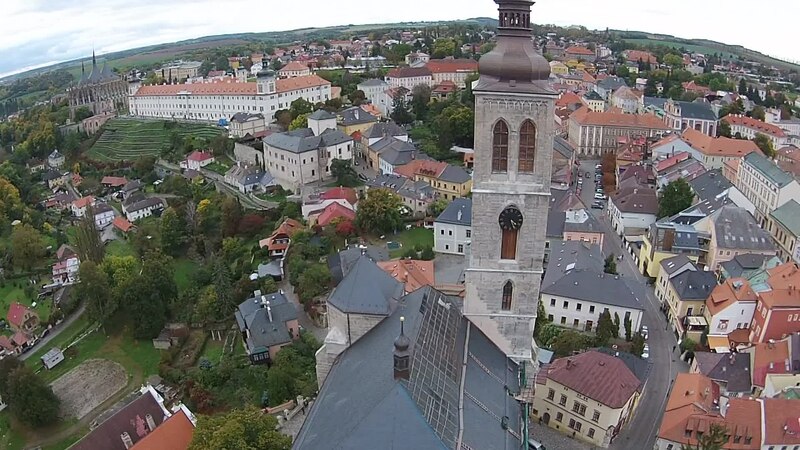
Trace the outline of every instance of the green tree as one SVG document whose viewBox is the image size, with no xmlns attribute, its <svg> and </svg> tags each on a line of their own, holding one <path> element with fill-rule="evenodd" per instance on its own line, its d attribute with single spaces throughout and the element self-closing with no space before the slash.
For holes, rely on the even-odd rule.
<svg viewBox="0 0 800 450">
<path fill-rule="evenodd" d="M 398 230 L 402 224 L 402 219 L 400 211 L 402 204 L 402 200 L 394 193 L 385 189 L 370 189 L 367 194 L 367 198 L 360 201 L 356 218 L 356 222 L 359 228 L 365 231 L 380 234 Z"/>
<path fill-rule="evenodd" d="M 718 127 L 717 132 L 717 136 L 720 137 L 726 137 L 730 138 L 732 137 L 730 124 L 726 121 L 725 120 L 721 120 Z"/>
<path fill-rule="evenodd" d="M 213 137 L 209 142 L 209 147 L 212 153 L 215 157 L 219 157 L 227 155 L 232 153 L 235 145 L 234 141 L 227 136 L 223 134 Z"/>
<path fill-rule="evenodd" d="M 217 450 L 221 449 L 254 450 L 268 449 L 273 450 L 289 450 L 291 446 L 291 437 L 280 433 L 277 429 L 277 420 L 273 417 L 252 406 L 248 406 L 241 409 L 236 409 L 224 414 L 220 414 L 212 416 L 200 416 L 188 450 Z"/>
<path fill-rule="evenodd" d="M 769 137 L 761 133 L 757 133 L 753 139 L 753 140 L 760 150 L 768 157 L 772 159 L 776 157 L 776 152 L 772 141 Z"/>
<path fill-rule="evenodd" d="M 616 262 L 614 254 L 610 254 L 605 260 L 604 265 L 604 272 L 608 274 L 617 274 L 617 269 Z"/>
<path fill-rule="evenodd" d="M 537 314 L 535 324 L 534 334 L 534 338 L 539 338 L 543 329 L 550 321 L 546 313 L 543 302 L 539 300 L 537 307 Z"/>
<path fill-rule="evenodd" d="M 359 106 L 366 103 L 367 101 L 365 93 L 361 90 L 355 90 L 347 96 L 353 106 Z"/>
<path fill-rule="evenodd" d="M 443 198 L 439 198 L 431 203 L 428 209 L 428 213 L 433 217 L 437 217 L 446 209 L 450 202 Z"/>
<path fill-rule="evenodd" d="M 441 149 L 449 149 L 454 145 L 469 148 L 474 147 L 474 113 L 472 108 L 462 105 L 458 105 L 449 106 L 444 109 L 433 122 L 433 127 L 438 136 L 438 144 Z"/>
<path fill-rule="evenodd" d="M 331 175 L 336 178 L 336 182 L 338 186 L 347 187 L 354 187 L 359 185 L 359 179 L 354 168 L 349 160 L 335 159 L 331 163 Z"/>
<path fill-rule="evenodd" d="M 150 251 L 145 256 L 142 263 L 142 271 L 135 281 L 137 289 L 127 300 L 126 305 L 128 314 L 133 324 L 134 336 L 138 339 L 150 339 L 156 337 L 166 322 L 166 306 L 176 299 L 178 294 L 177 287 L 174 280 L 174 271 L 171 258 L 158 251 Z"/>
<path fill-rule="evenodd" d="M 401 125 L 411 124 L 414 120 L 413 114 L 409 111 L 409 107 L 403 96 L 397 95 L 393 100 L 393 108 L 392 112 L 390 116 L 395 122 Z"/>
<path fill-rule="evenodd" d="M 9 222 L 20 217 L 23 207 L 20 197 L 20 193 L 16 186 L 13 184 L 5 177 L 0 177 L 0 227 L 4 227 Z"/>
<path fill-rule="evenodd" d="M 658 217 L 661 218 L 671 216 L 691 206 L 694 196 L 692 189 L 686 180 L 682 178 L 678 178 L 665 186 L 659 194 L 659 210 Z"/>
<path fill-rule="evenodd" d="M 58 419 L 60 400 L 53 392 L 50 386 L 46 383 L 28 367 L 23 366 L 16 369 L 10 373 L 7 381 L 8 385 L 9 396 L 7 400 L 12 414 L 20 421 L 33 427 L 39 427 L 55 423 Z"/>
<path fill-rule="evenodd" d="M 632 322 L 629 316 L 624 319 L 624 323 L 625 337 L 626 341 L 630 342 L 632 338 Z"/>
<path fill-rule="evenodd" d="M 697 439 L 697 445 L 685 444 L 681 446 L 681 450 L 723 450 L 725 445 L 729 440 L 730 436 L 727 426 L 723 423 L 712 423 L 707 432 Z"/>
<path fill-rule="evenodd" d="M 75 288 L 77 298 L 86 305 L 88 317 L 92 320 L 99 322 L 104 328 L 109 319 L 116 311 L 119 305 L 117 298 L 113 295 L 108 275 L 96 264 L 92 260 L 83 261 L 79 269 L 79 276 L 81 281 Z"/>
<path fill-rule="evenodd" d="M 631 349 L 631 353 L 640 358 L 644 350 L 645 340 L 643 336 L 639 333 L 636 333 L 632 338 Z"/>
<path fill-rule="evenodd" d="M 295 119 L 299 116 L 305 114 L 311 114 L 313 111 L 313 105 L 308 101 L 303 98 L 299 98 L 290 103 L 290 111 L 293 119 Z"/>
<path fill-rule="evenodd" d="M 231 237 L 236 234 L 242 217 L 242 209 L 237 197 L 226 197 L 222 202 L 222 237 Z"/>
<path fill-rule="evenodd" d="M 596 344 L 601 347 L 607 346 L 611 338 L 612 338 L 618 333 L 618 329 L 615 325 L 608 311 L 604 311 L 599 316 L 596 332 Z"/>
<path fill-rule="evenodd" d="M 766 109 L 762 106 L 755 106 L 751 112 L 751 117 L 754 119 L 761 121 L 765 121 Z"/>
<path fill-rule="evenodd" d="M 668 65 L 674 69 L 683 67 L 683 59 L 681 56 L 671 53 L 667 53 L 663 58 L 663 62 Z"/>
<path fill-rule="evenodd" d="M 26 270 L 28 270 L 35 266 L 45 254 L 45 248 L 43 239 L 40 233 L 29 224 L 22 224 L 14 227 L 11 236 L 11 247 L 14 264 Z"/>
<path fill-rule="evenodd" d="M 614 338 L 619 338 L 619 330 L 621 325 L 620 320 L 619 314 L 615 312 L 614 315 Z"/>
<path fill-rule="evenodd" d="M 442 38 L 436 40 L 434 44 L 433 49 L 432 57 L 436 59 L 442 59 L 449 56 L 454 56 L 457 47 L 457 43 L 454 39 L 448 38 Z"/>
<path fill-rule="evenodd" d="M 299 297 L 302 302 L 307 303 L 311 301 L 316 297 L 328 291 L 331 280 L 331 275 L 327 265 L 321 264 L 312 264 L 299 276 L 297 285 L 299 292 Z"/>
<path fill-rule="evenodd" d="M 747 84 L 745 78 L 741 78 L 739 81 L 738 86 L 738 94 L 741 95 L 746 95 L 747 93 Z"/>
<path fill-rule="evenodd" d="M 168 207 L 161 216 L 160 227 L 160 233 L 162 248 L 168 255 L 177 256 L 182 250 L 184 245 L 187 241 L 186 226 L 182 218 L 173 207 Z"/>
<path fill-rule="evenodd" d="M 76 249 L 82 261 L 92 261 L 97 264 L 101 263 L 105 255 L 105 248 L 102 242 L 99 231 L 96 229 L 94 211 L 92 206 L 87 206 L 85 215 L 78 224 L 75 235 Z"/>
<path fill-rule="evenodd" d="M 308 128 L 308 121 L 309 113 L 299 114 L 295 119 L 293 119 L 289 126 L 289 131 L 306 128 Z"/>
<path fill-rule="evenodd" d="M 6 355 L 4 359 L 0 359 L 0 398 L 8 399 L 9 397 L 8 385 L 11 373 L 18 368 L 24 366 L 24 363 L 18 359 L 13 355 Z"/>
<path fill-rule="evenodd" d="M 434 259 L 435 258 L 435 254 L 433 250 L 432 246 L 429 245 L 424 247 L 420 253 L 420 259 L 425 261 L 429 261 Z"/>
<path fill-rule="evenodd" d="M 423 120 L 427 117 L 428 109 L 428 104 L 430 103 L 431 95 L 431 87 L 425 84 L 416 85 L 412 90 L 412 100 L 411 104 L 413 113 L 417 120 Z"/>
<path fill-rule="evenodd" d="M 575 352 L 586 348 L 587 341 L 584 336 L 577 332 L 572 330 L 565 330 L 552 342 L 552 349 L 557 357 L 563 357 L 572 355 Z"/>
</svg>

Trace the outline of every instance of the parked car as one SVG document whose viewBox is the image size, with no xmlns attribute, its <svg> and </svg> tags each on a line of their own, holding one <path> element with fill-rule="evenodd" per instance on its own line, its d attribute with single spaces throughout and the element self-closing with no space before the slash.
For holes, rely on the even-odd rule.
<svg viewBox="0 0 800 450">
<path fill-rule="evenodd" d="M 649 345 L 645 343 L 644 348 L 641 357 L 644 359 L 648 359 L 649 357 Z"/>
<path fill-rule="evenodd" d="M 605 200 L 606 198 L 607 197 L 603 194 L 598 192 L 596 194 L 595 192 L 594 198 L 600 200 Z"/>
<path fill-rule="evenodd" d="M 604 209 L 604 205 L 602 203 L 598 203 L 596 202 L 591 205 L 591 209 L 600 209 L 600 210 Z"/>
<path fill-rule="evenodd" d="M 649 336 L 649 331 L 647 326 L 646 325 L 642 325 L 641 328 L 640 333 L 645 340 L 647 340 Z"/>
</svg>

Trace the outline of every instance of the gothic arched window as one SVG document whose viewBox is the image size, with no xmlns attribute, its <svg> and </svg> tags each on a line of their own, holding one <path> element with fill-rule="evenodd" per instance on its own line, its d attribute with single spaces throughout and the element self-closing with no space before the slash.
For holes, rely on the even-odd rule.
<svg viewBox="0 0 800 450">
<path fill-rule="evenodd" d="M 508 168 L 508 152 L 509 130 L 507 124 L 501 120 L 495 126 L 493 131 L 492 152 L 492 172 L 507 172 Z"/>
<path fill-rule="evenodd" d="M 507 281 L 503 287 L 502 296 L 502 310 L 507 311 L 511 310 L 512 299 L 513 295 L 513 286 L 511 281 Z"/>
<path fill-rule="evenodd" d="M 518 171 L 521 173 L 532 173 L 534 170 L 534 165 L 536 149 L 536 128 L 532 121 L 526 120 L 522 125 L 520 129 L 519 157 L 518 166 Z"/>
</svg>

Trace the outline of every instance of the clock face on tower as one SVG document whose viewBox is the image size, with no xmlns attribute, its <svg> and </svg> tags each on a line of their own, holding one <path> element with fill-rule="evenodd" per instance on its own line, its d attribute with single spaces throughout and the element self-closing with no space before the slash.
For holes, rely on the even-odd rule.
<svg viewBox="0 0 800 450">
<path fill-rule="evenodd" d="M 500 227 L 504 230 L 510 230 L 515 231 L 520 229 L 523 223 L 523 216 L 520 210 L 513 206 L 509 206 L 502 211 L 499 217 L 499 223 Z"/>
</svg>

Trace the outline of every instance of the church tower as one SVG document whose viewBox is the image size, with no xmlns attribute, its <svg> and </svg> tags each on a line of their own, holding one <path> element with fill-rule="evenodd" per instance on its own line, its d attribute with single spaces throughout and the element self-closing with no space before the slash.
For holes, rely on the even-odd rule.
<svg viewBox="0 0 800 450">
<path fill-rule="evenodd" d="M 499 24 L 496 48 L 479 60 L 480 79 L 473 90 L 475 97 L 475 154 L 473 180 L 472 230 L 470 255 L 466 275 L 465 315 L 510 357 L 522 361 L 536 360 L 533 334 L 540 288 L 548 211 L 554 131 L 554 105 L 557 95 L 548 85 L 550 66 L 543 56 L 534 50 L 530 25 L 532 0 L 494 0 L 499 6 Z"/>
</svg>

